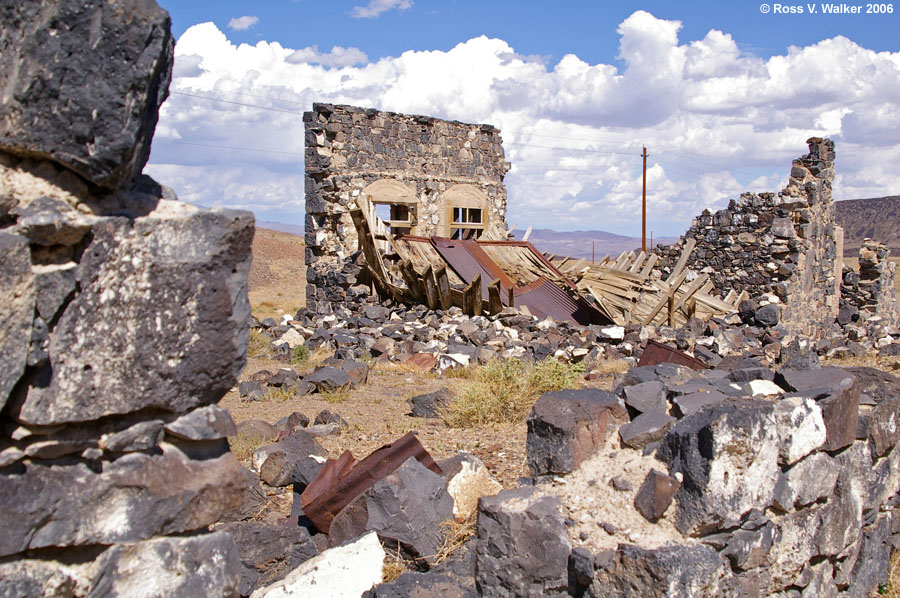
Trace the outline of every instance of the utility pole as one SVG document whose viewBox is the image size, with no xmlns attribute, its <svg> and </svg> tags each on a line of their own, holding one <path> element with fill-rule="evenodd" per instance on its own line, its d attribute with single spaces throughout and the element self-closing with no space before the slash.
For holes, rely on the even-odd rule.
<svg viewBox="0 0 900 598">
<path fill-rule="evenodd" d="M 646 177 L 647 155 L 647 150 L 644 145 L 642 154 L 643 160 L 643 180 L 642 203 L 642 251 L 646 252 L 647 248 L 646 243 Z"/>
</svg>

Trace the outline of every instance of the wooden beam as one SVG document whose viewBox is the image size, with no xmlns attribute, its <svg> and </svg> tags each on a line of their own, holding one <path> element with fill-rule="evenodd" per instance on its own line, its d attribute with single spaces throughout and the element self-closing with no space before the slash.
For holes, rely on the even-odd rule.
<svg viewBox="0 0 900 598">
<path fill-rule="evenodd" d="M 514 307 L 515 305 L 514 290 L 514 286 L 510 286 L 508 289 L 508 306 L 510 307 Z"/>
<path fill-rule="evenodd" d="M 480 316 L 483 311 L 484 303 L 483 290 L 481 282 L 481 274 L 477 272 L 473 280 L 475 289 L 474 292 L 473 309 L 472 316 Z"/>
<path fill-rule="evenodd" d="M 480 315 L 482 298 L 481 279 L 480 273 L 476 273 L 471 282 L 463 289 L 463 309 L 465 313 L 472 316 L 476 315 Z"/>
<path fill-rule="evenodd" d="M 669 293 L 672 292 L 682 284 L 687 274 L 683 273 L 669 285 L 670 289 L 657 303 L 649 313 L 642 321 L 642 325 L 649 325 L 660 311 L 666 306 L 669 300 Z"/>
<path fill-rule="evenodd" d="M 493 314 L 499 313 L 503 308 L 501 296 L 500 278 L 493 279 L 488 286 L 488 313 Z"/>
<path fill-rule="evenodd" d="M 449 281 L 447 275 L 446 266 L 442 265 L 434 270 L 434 276 L 441 308 L 446 311 L 452 304 Z"/>
<path fill-rule="evenodd" d="M 693 238 L 689 238 L 685 244 L 683 251 L 675 267 L 667 279 L 667 281 L 674 280 L 679 276 L 685 267 L 690 256 L 696 244 L 695 240 Z"/>
<path fill-rule="evenodd" d="M 400 271 L 406 285 L 413 300 L 420 301 L 424 298 L 424 289 L 411 263 L 408 259 L 400 260 L 399 267 Z"/>
<path fill-rule="evenodd" d="M 424 284 L 425 297 L 427 306 L 434 311 L 439 305 L 439 297 L 432 266 L 430 264 L 426 269 L 422 276 L 422 280 Z"/>
</svg>

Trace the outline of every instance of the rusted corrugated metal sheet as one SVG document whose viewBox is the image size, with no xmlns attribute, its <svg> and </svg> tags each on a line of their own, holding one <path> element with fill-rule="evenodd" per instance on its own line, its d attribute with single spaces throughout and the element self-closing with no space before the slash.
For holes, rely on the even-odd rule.
<svg viewBox="0 0 900 598">
<path fill-rule="evenodd" d="M 507 290 L 512 283 L 506 275 L 499 268 L 477 245 L 475 241 L 461 241 L 438 237 L 431 237 L 432 244 L 441 256 L 464 282 L 468 283 L 472 281 L 477 273 L 481 275 L 482 296 L 487 297 L 489 283 L 496 278 L 501 278 L 501 299 L 505 302 Z"/>
<path fill-rule="evenodd" d="M 558 321 L 567 321 L 587 325 L 591 324 L 592 315 L 589 307 L 571 297 L 559 287 L 547 279 L 542 277 L 533 283 L 515 289 L 515 306 L 527 306 L 531 314 L 540 318 L 548 316 Z"/>
<path fill-rule="evenodd" d="M 300 498 L 304 515 L 310 519 L 320 531 L 327 534 L 335 516 L 345 507 L 371 487 L 379 480 L 389 475 L 404 463 L 408 458 L 413 457 L 431 470 L 440 475 L 442 471 L 431 456 L 420 443 L 412 431 L 397 440 L 376 450 L 360 462 L 356 462 L 351 453 L 347 451 L 337 460 L 329 460 L 314 480 L 304 491 Z"/>
<path fill-rule="evenodd" d="M 672 363 L 685 366 L 697 370 L 709 369 L 707 365 L 697 359 L 675 349 L 669 346 L 650 339 L 649 338 L 637 366 L 647 366 L 656 365 L 662 363 Z"/>
</svg>

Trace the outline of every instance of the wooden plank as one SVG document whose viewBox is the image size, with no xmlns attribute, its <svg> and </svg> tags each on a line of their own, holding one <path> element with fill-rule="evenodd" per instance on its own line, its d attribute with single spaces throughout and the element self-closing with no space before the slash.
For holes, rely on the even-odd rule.
<svg viewBox="0 0 900 598">
<path fill-rule="evenodd" d="M 434 276 L 432 267 L 430 264 L 426 269 L 422 276 L 422 280 L 424 287 L 426 303 L 429 309 L 435 310 L 439 305 L 439 300 L 437 287 Z"/>
<path fill-rule="evenodd" d="M 706 283 L 708 279 L 708 274 L 702 274 L 687 287 L 675 303 L 674 310 L 680 309 L 684 306 L 685 302 L 692 298 Z"/>
<path fill-rule="evenodd" d="M 628 271 L 631 273 L 638 273 L 645 259 L 647 259 L 647 254 L 642 250 L 637 256 L 635 260 L 632 264 Z"/>
<path fill-rule="evenodd" d="M 420 302 L 424 297 L 424 289 L 410 261 L 405 259 L 400 261 L 399 266 L 401 275 L 409 290 L 410 294 L 415 301 Z"/>
<path fill-rule="evenodd" d="M 732 305 L 734 311 L 738 311 L 739 304 L 743 301 L 749 298 L 747 291 L 743 290 L 734 301 Z"/>
<path fill-rule="evenodd" d="M 529 226 L 523 236 L 522 241 L 523 241 L 527 242 L 532 232 L 533 227 Z"/>
<path fill-rule="evenodd" d="M 503 308 L 501 297 L 500 279 L 499 278 L 492 280 L 488 287 L 488 313 L 493 314 L 499 313 Z"/>
<path fill-rule="evenodd" d="M 483 310 L 483 291 L 481 283 L 481 274 L 477 272 L 472 281 L 474 296 L 472 302 L 472 315 L 477 316 L 481 315 Z"/>
<path fill-rule="evenodd" d="M 658 255 L 654 253 L 655 254 L 651 254 L 645 263 L 643 268 L 640 273 L 640 275 L 643 279 L 647 278 L 658 260 Z"/>
<path fill-rule="evenodd" d="M 442 309 L 446 311 L 452 304 L 450 291 L 451 289 L 447 275 L 446 266 L 441 265 L 433 271 L 438 294 L 439 302 Z"/>
<path fill-rule="evenodd" d="M 649 325 L 660 311 L 667 305 L 669 298 L 669 293 L 666 293 L 654 306 L 646 317 L 642 321 L 642 325 Z M 670 288 L 677 289 L 685 279 L 687 273 L 683 273 L 670 284 Z"/>
<path fill-rule="evenodd" d="M 513 288 L 512 286 L 508 288 L 508 306 L 510 307 L 514 307 L 515 305 L 514 294 L 514 286 Z"/>
<path fill-rule="evenodd" d="M 737 295 L 737 291 L 733 289 L 731 289 L 726 295 L 724 299 L 722 301 L 727 304 L 733 304 L 734 300 Z"/>
<path fill-rule="evenodd" d="M 685 244 L 685 246 L 675 268 L 669 276 L 666 281 L 675 280 L 682 272 L 685 267 L 690 256 L 696 244 L 695 240 L 693 238 L 689 238 Z"/>
</svg>

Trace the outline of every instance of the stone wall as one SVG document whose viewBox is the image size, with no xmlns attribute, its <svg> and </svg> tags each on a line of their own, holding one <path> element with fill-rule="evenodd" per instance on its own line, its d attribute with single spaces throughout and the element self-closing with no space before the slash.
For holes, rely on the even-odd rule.
<svg viewBox="0 0 900 598">
<path fill-rule="evenodd" d="M 671 364 L 635 368 L 623 376 L 615 393 L 590 389 L 545 394 L 529 417 L 528 454 L 532 474 L 546 479 L 531 496 L 509 490 L 481 504 L 477 545 L 478 580 L 484 595 L 510 596 L 503 581 L 516 572 L 518 587 L 536 589 L 518 595 L 558 595 L 548 590 L 591 596 L 639 596 L 675 598 L 726 596 L 867 596 L 888 579 L 892 546 L 898 542 L 900 471 L 898 378 L 872 368 L 781 368 L 773 372 L 750 358 L 724 368 L 697 372 Z M 559 555 L 528 568 L 530 541 L 536 539 Z M 542 506 L 541 530 L 528 529 L 539 496 L 555 504 Z M 627 407 L 631 420 L 616 430 Z M 492 527 L 481 524 L 482 518 L 503 522 Z"/>
<path fill-rule="evenodd" d="M 708 273 L 717 290 L 724 294 L 730 290 L 745 291 L 754 299 L 768 292 L 778 297 L 783 304 L 781 319 L 791 332 L 811 338 L 819 338 L 836 316 L 839 309 L 842 231 L 835 223 L 832 192 L 834 145 L 830 139 L 810 138 L 809 153 L 793 161 L 788 186 L 779 193 L 744 193 L 725 209 L 712 213 L 705 211 L 696 218 L 680 242 L 665 251 L 670 263 L 676 261 L 687 238 L 693 238 L 697 245 L 688 262 L 688 267 L 698 272 Z"/>
<path fill-rule="evenodd" d="M 842 306 L 852 306 L 857 312 L 864 311 L 870 315 L 880 317 L 889 325 L 897 327 L 899 322 L 894 282 L 896 264 L 889 261 L 890 251 L 885 244 L 869 239 L 865 239 L 859 251 L 859 271 L 844 267 L 841 300 Z"/>
<path fill-rule="evenodd" d="M 205 211 L 179 202 L 170 191 L 142 175 L 159 106 L 167 94 L 173 47 L 168 14 L 151 1 L 66 0 L 53 3 L 7 3 L 0 11 L 0 76 L 8 90 L 0 104 L 0 343 L 0 596 L 236 596 L 240 572 L 237 548 L 228 533 L 206 533 L 210 524 L 244 516 L 250 475 L 230 452 L 225 437 L 235 432 L 230 415 L 215 404 L 235 383 L 246 359 L 249 309 L 247 283 L 254 222 L 251 213 L 218 209 Z"/>
<path fill-rule="evenodd" d="M 361 194 L 376 202 L 401 205 L 413 212 L 410 233 L 425 236 L 449 236 L 448 210 L 454 206 L 482 208 L 485 227 L 506 230 L 506 192 L 503 179 L 510 166 L 505 160 L 499 130 L 489 125 L 479 125 L 330 104 L 314 104 L 312 111 L 304 114 L 306 151 L 306 218 L 307 308 L 329 314 L 332 306 L 343 302 L 348 288 L 357 282 L 354 276 L 339 272 L 345 259 L 357 251 L 356 233 L 348 212 Z"/>
</svg>

